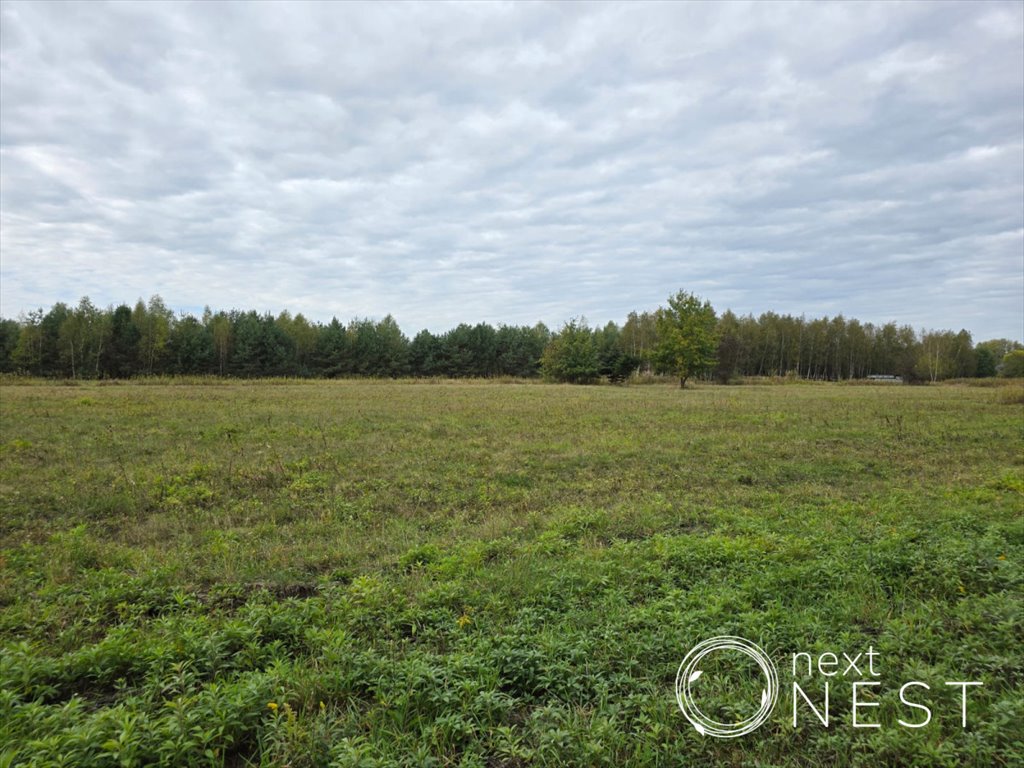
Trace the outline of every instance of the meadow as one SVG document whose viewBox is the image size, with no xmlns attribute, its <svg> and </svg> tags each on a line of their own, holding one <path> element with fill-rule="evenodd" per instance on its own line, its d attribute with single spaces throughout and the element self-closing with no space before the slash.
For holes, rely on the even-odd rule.
<svg viewBox="0 0 1024 768">
<path fill-rule="evenodd" d="M 5 380 L 0 392 L 0 767 L 11 766 L 738 766 L 1007 766 L 1024 764 L 1024 634 L 1021 563 L 1024 552 L 1024 415 L 1019 382 L 992 387 L 801 384 L 766 386 L 579 386 L 473 381 L 168 381 L 83 384 Z M 699 736 L 677 707 L 673 682 L 683 657 L 695 643 L 718 634 L 747 637 L 768 651 L 785 674 L 792 652 L 878 652 L 882 684 L 861 697 L 880 706 L 859 712 L 880 728 L 852 728 L 851 680 L 835 677 L 828 729 L 805 710 L 796 728 L 786 679 L 772 719 L 747 737 L 725 740 Z M 707 706 L 722 718 L 743 718 L 762 685 L 755 668 L 708 679 Z M 932 720 L 922 729 L 900 726 L 923 715 L 900 704 L 899 686 L 909 680 L 929 683 L 913 699 L 932 703 Z M 960 692 L 943 681 L 972 681 L 967 728 L 960 721 Z"/>
</svg>

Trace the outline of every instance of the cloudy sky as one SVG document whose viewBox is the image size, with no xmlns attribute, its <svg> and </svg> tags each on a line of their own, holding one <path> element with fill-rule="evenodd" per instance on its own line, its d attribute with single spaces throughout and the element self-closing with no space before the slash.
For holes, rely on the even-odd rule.
<svg viewBox="0 0 1024 768">
<path fill-rule="evenodd" d="M 833 4 L 354 4 L 79 3 L 3 2 L 0 47 L 0 310 L 4 316 L 86 295 L 102 306 L 159 293 L 174 309 L 229 308 L 300 311 L 312 318 L 395 315 L 407 333 L 470 322 L 558 324 L 580 314 L 597 324 L 658 305 L 680 287 L 709 298 L 719 311 L 825 314 L 971 331 L 977 339 L 1024 336 L 1024 8 L 1020 2 Z"/>
</svg>

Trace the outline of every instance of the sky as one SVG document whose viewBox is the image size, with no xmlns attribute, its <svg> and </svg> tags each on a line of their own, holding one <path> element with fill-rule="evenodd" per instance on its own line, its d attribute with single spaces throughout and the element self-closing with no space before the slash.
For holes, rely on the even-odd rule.
<svg viewBox="0 0 1024 768">
<path fill-rule="evenodd" d="M 662 305 L 677 289 L 699 294 L 720 312 L 825 315 L 972 332 L 975 339 L 1024 337 L 1024 3 L 455 3 L 1 3 L 0 8 L 0 314 L 6 317 L 87 295 L 100 307 L 158 294 L 179 312 L 230 308 L 300 312 L 317 321 L 394 315 L 407 334 L 479 322 L 559 326 L 573 316 L 599 324 Z"/>
</svg>

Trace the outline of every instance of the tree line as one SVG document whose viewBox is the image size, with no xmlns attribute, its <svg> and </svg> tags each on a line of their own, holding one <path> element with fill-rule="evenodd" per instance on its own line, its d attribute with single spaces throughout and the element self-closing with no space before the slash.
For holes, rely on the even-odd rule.
<svg viewBox="0 0 1024 768">
<path fill-rule="evenodd" d="M 634 375 L 666 373 L 678 376 L 682 385 L 691 375 L 728 382 L 746 376 L 787 376 L 824 380 L 863 378 L 870 375 L 894 375 L 910 381 L 938 381 L 954 377 L 1024 376 L 1024 350 L 1018 342 L 998 338 L 975 344 L 967 331 L 915 331 L 910 326 L 891 323 L 878 326 L 841 316 L 810 319 L 772 313 L 738 316 L 728 310 L 719 317 L 709 304 L 681 291 L 669 299 L 669 306 L 650 312 L 630 313 L 624 323 L 591 328 L 584 319 L 572 319 L 554 333 L 541 323 L 531 326 L 460 325 L 440 335 L 424 329 L 409 340 L 394 319 L 311 322 L 301 314 L 205 310 L 201 316 L 173 313 L 158 296 L 134 304 L 99 309 L 86 296 L 75 307 L 61 303 L 0 322 L 0 372 L 78 379 L 190 374 L 247 377 L 297 376 L 302 377 L 541 377 L 570 382 L 622 381 Z"/>
</svg>

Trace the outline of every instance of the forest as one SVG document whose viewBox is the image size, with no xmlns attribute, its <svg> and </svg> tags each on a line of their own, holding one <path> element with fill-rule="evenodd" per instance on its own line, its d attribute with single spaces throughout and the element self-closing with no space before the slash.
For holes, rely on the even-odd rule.
<svg viewBox="0 0 1024 768">
<path fill-rule="evenodd" d="M 537 377 L 579 383 L 614 381 L 664 372 L 656 353 L 659 343 L 658 311 L 631 312 L 623 323 L 591 328 L 584 319 L 572 319 L 554 332 L 541 323 L 531 326 L 462 324 L 439 335 L 423 329 L 410 340 L 391 314 L 380 320 L 357 318 L 350 321 L 311 322 L 301 314 L 205 310 L 200 316 L 172 311 L 158 295 L 145 302 L 100 309 L 86 296 L 74 307 L 61 302 L 0 323 L 0 372 L 67 379 L 117 379 L 161 375 L 211 375 L 250 378 L 259 377 Z M 975 343 L 967 330 L 915 330 L 909 325 L 863 323 L 840 315 L 810 319 L 769 312 L 756 316 L 712 312 L 714 353 L 701 371 L 701 377 L 727 383 L 750 377 L 782 376 L 818 380 L 858 379 L 873 375 L 892 375 L 911 382 L 973 377 L 1024 376 L 1024 350 L 1019 342 L 1001 338 Z"/>
</svg>

